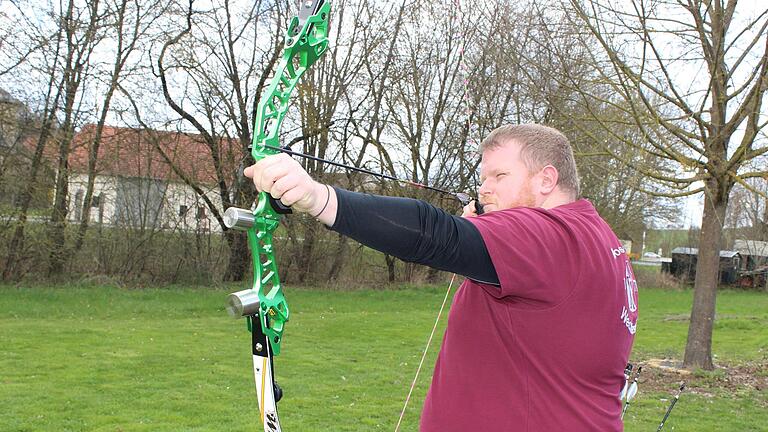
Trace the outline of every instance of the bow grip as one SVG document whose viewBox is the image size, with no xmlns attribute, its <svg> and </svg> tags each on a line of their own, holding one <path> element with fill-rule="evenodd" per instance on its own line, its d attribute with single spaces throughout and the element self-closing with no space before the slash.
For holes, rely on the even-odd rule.
<svg viewBox="0 0 768 432">
<path fill-rule="evenodd" d="M 287 206 L 279 200 L 275 198 L 268 194 L 268 199 L 270 204 L 276 213 L 281 214 L 292 214 L 292 209 L 288 206 Z"/>
</svg>

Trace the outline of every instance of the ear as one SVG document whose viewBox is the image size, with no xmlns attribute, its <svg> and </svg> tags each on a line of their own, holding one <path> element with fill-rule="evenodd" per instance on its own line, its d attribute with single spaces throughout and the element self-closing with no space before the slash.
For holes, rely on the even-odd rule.
<svg viewBox="0 0 768 432">
<path fill-rule="evenodd" d="M 557 185 L 559 177 L 557 170 L 554 166 L 550 165 L 546 165 L 539 173 L 540 178 L 539 186 L 540 184 L 540 192 L 544 195 L 550 194 L 554 190 Z"/>
</svg>

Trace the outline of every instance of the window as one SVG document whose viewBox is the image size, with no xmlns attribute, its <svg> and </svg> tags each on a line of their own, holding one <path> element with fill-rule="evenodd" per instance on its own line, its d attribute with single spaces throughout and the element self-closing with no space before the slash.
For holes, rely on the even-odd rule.
<svg viewBox="0 0 768 432">
<path fill-rule="evenodd" d="M 187 205 L 180 205 L 178 214 L 180 217 L 184 217 L 187 214 L 188 210 L 189 210 Z"/>
<path fill-rule="evenodd" d="M 94 208 L 99 208 L 101 203 L 101 194 L 97 195 L 94 195 L 92 198 L 91 207 Z"/>
<path fill-rule="evenodd" d="M 206 219 L 206 208 L 203 206 L 198 206 L 197 208 L 197 212 L 196 217 L 198 220 Z"/>
</svg>

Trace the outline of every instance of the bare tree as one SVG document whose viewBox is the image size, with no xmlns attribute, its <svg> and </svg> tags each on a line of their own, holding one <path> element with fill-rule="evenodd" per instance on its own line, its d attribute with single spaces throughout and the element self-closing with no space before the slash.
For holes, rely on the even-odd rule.
<svg viewBox="0 0 768 432">
<path fill-rule="evenodd" d="M 56 25 L 52 33 L 44 25 L 40 25 L 34 16 L 27 16 L 20 10 L 23 17 L 18 22 L 20 33 L 24 34 L 30 43 L 40 46 L 39 62 L 34 62 L 29 69 L 22 72 L 29 77 L 31 71 L 46 77 L 41 97 L 40 108 L 36 110 L 40 118 L 40 126 L 35 138 L 34 148 L 29 165 L 29 176 L 16 201 L 17 212 L 14 231 L 9 243 L 8 254 L 5 261 L 2 276 L 3 280 L 20 278 L 24 271 L 21 267 L 25 249 L 25 230 L 28 218 L 28 214 L 38 187 L 38 177 L 44 168 L 43 154 L 50 140 L 57 135 L 59 105 L 64 93 L 65 82 L 61 73 L 62 63 L 61 53 L 65 52 L 66 34 L 65 25 Z M 25 62 L 27 52 L 22 49 L 21 59 L 11 61 L 13 67 L 8 67 L 5 71 L 19 70 L 18 66 Z M 36 83 L 31 79 L 26 83 L 34 88 Z"/>
<path fill-rule="evenodd" d="M 75 1 L 69 1 L 62 13 L 60 20 L 63 32 L 62 68 L 63 105 L 61 109 L 62 120 L 58 142 L 55 194 L 51 216 L 49 275 L 58 275 L 62 273 L 67 256 L 66 251 L 66 225 L 68 209 L 69 167 L 69 157 L 76 126 L 80 118 L 81 87 L 90 76 L 91 68 L 91 56 L 102 39 L 101 22 L 103 12 L 100 1 L 88 2 L 85 7 L 79 7 Z"/>
<path fill-rule="evenodd" d="M 653 158 L 644 152 L 629 151 L 626 145 L 614 139 L 612 135 L 621 135 L 625 140 L 641 145 L 645 138 L 624 114 L 625 106 L 619 103 L 619 109 L 609 104 L 595 103 L 595 99 L 608 99 L 613 90 L 606 84 L 593 78 L 591 52 L 599 47 L 586 44 L 574 35 L 579 33 L 579 29 L 562 15 L 550 13 L 552 2 L 533 3 L 527 18 L 526 48 L 519 55 L 523 64 L 518 87 L 532 100 L 530 116 L 536 121 L 556 127 L 568 136 L 573 146 L 579 170 L 582 195 L 590 200 L 602 216 L 622 239 L 639 240 L 645 228 L 654 223 L 677 222 L 678 206 L 671 199 L 657 196 L 649 191 L 654 189 L 653 180 L 635 169 L 631 165 L 647 165 Z M 613 119 L 610 134 L 595 119 Z M 602 95 L 586 101 L 581 94 Z M 612 154 L 622 154 L 624 161 L 614 158 Z"/>
<path fill-rule="evenodd" d="M 730 192 L 735 184 L 748 185 L 747 179 L 766 176 L 764 168 L 752 171 L 744 169 L 748 162 L 768 152 L 767 143 L 756 139 L 766 126 L 766 114 L 763 105 L 768 87 L 768 9 L 752 14 L 737 9 L 737 1 L 640 1 L 622 3 L 605 0 L 570 0 L 572 11 L 603 51 L 594 55 L 595 73 L 614 89 L 615 98 L 586 94 L 582 96 L 599 104 L 608 104 L 618 107 L 617 100 L 627 105 L 621 108 L 642 133 L 645 141 L 641 144 L 613 135 L 616 141 L 652 156 L 651 163 L 632 166 L 668 190 L 665 195 L 671 197 L 703 193 L 705 201 L 699 244 L 700 252 L 696 271 L 695 292 L 684 362 L 685 366 L 712 369 L 711 347 L 722 231 Z M 676 172 L 658 170 L 658 166 L 676 166 Z M 606 130 L 611 131 L 612 124 L 603 120 Z M 617 159 L 626 161 L 620 153 L 612 153 Z"/>
<path fill-rule="evenodd" d="M 96 175 L 96 169 L 101 141 L 108 117 L 112 109 L 113 98 L 122 80 L 129 61 L 143 45 L 143 39 L 151 25 L 164 14 L 167 6 L 157 1 L 145 2 L 138 0 L 112 0 L 104 1 L 105 15 L 101 20 L 105 33 L 104 37 L 108 38 L 115 44 L 111 69 L 104 78 L 106 85 L 103 95 L 99 98 L 101 104 L 95 128 L 95 132 L 88 144 L 87 182 L 80 212 L 80 220 L 73 249 L 77 251 L 81 250 L 90 221 Z M 131 68 L 136 69 L 138 66 L 135 61 Z"/>
<path fill-rule="evenodd" d="M 356 1 L 333 2 L 332 28 L 339 29 L 332 34 L 329 52 L 305 74 L 297 88 L 295 103 L 296 115 L 287 119 L 288 130 L 300 130 L 300 135 L 285 141 L 289 147 L 302 143 L 302 153 L 339 162 L 355 156 L 347 153 L 351 148 L 346 141 L 349 136 L 344 127 L 351 125 L 359 109 L 359 105 L 365 98 L 350 98 L 360 73 L 373 50 L 368 44 L 365 35 L 370 29 L 364 23 L 377 21 L 365 16 L 375 12 L 368 3 Z M 313 221 L 306 218 L 287 218 L 285 224 L 295 252 L 292 256 L 292 272 L 301 283 L 317 271 L 319 250 L 326 251 L 329 246 L 325 245 L 319 248 L 320 242 L 333 238 L 337 252 L 328 271 L 330 280 L 337 276 L 346 254 L 348 239 L 338 236 L 330 236 Z M 314 178 L 331 182 L 341 177 L 336 167 L 306 159 L 302 162 L 307 170 Z M 346 176 L 346 180 L 355 180 L 356 176 Z"/>
<path fill-rule="evenodd" d="M 251 122 L 255 115 L 258 99 L 279 57 L 283 43 L 282 31 L 286 21 L 287 2 L 255 2 L 242 11 L 226 0 L 214 3 L 209 10 L 194 10 L 192 1 L 186 6 L 180 5 L 186 25 L 164 43 L 157 61 L 156 74 L 160 78 L 165 101 L 184 123 L 198 132 L 209 148 L 211 161 L 215 171 L 219 197 L 223 207 L 253 201 L 255 191 L 234 171 L 238 160 L 246 161 L 251 157 L 248 148 L 252 140 Z M 231 251 L 229 265 L 225 276 L 226 280 L 241 280 L 247 267 L 248 256 L 240 252 L 247 249 L 244 235 L 227 230 L 225 235 Z M 224 230 L 222 209 L 210 200 L 206 200 L 210 210 Z M 171 80 L 183 80 L 187 84 L 179 91 Z"/>
</svg>

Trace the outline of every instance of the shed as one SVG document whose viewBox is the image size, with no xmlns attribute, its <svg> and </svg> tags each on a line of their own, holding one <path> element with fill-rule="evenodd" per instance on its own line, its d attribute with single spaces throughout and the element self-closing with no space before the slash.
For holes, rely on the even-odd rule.
<svg viewBox="0 0 768 432">
<path fill-rule="evenodd" d="M 733 249 L 739 253 L 742 258 L 741 269 L 749 271 L 755 270 L 761 267 L 768 265 L 768 242 L 752 240 L 735 240 Z"/>
<path fill-rule="evenodd" d="M 684 281 L 693 281 L 695 278 L 696 266 L 698 258 L 698 248 L 679 247 L 672 250 L 672 261 L 670 265 L 670 272 L 675 276 Z M 719 253 L 720 258 L 718 279 L 721 284 L 732 284 L 736 281 L 741 259 L 740 253 L 733 251 L 721 250 Z"/>
</svg>

